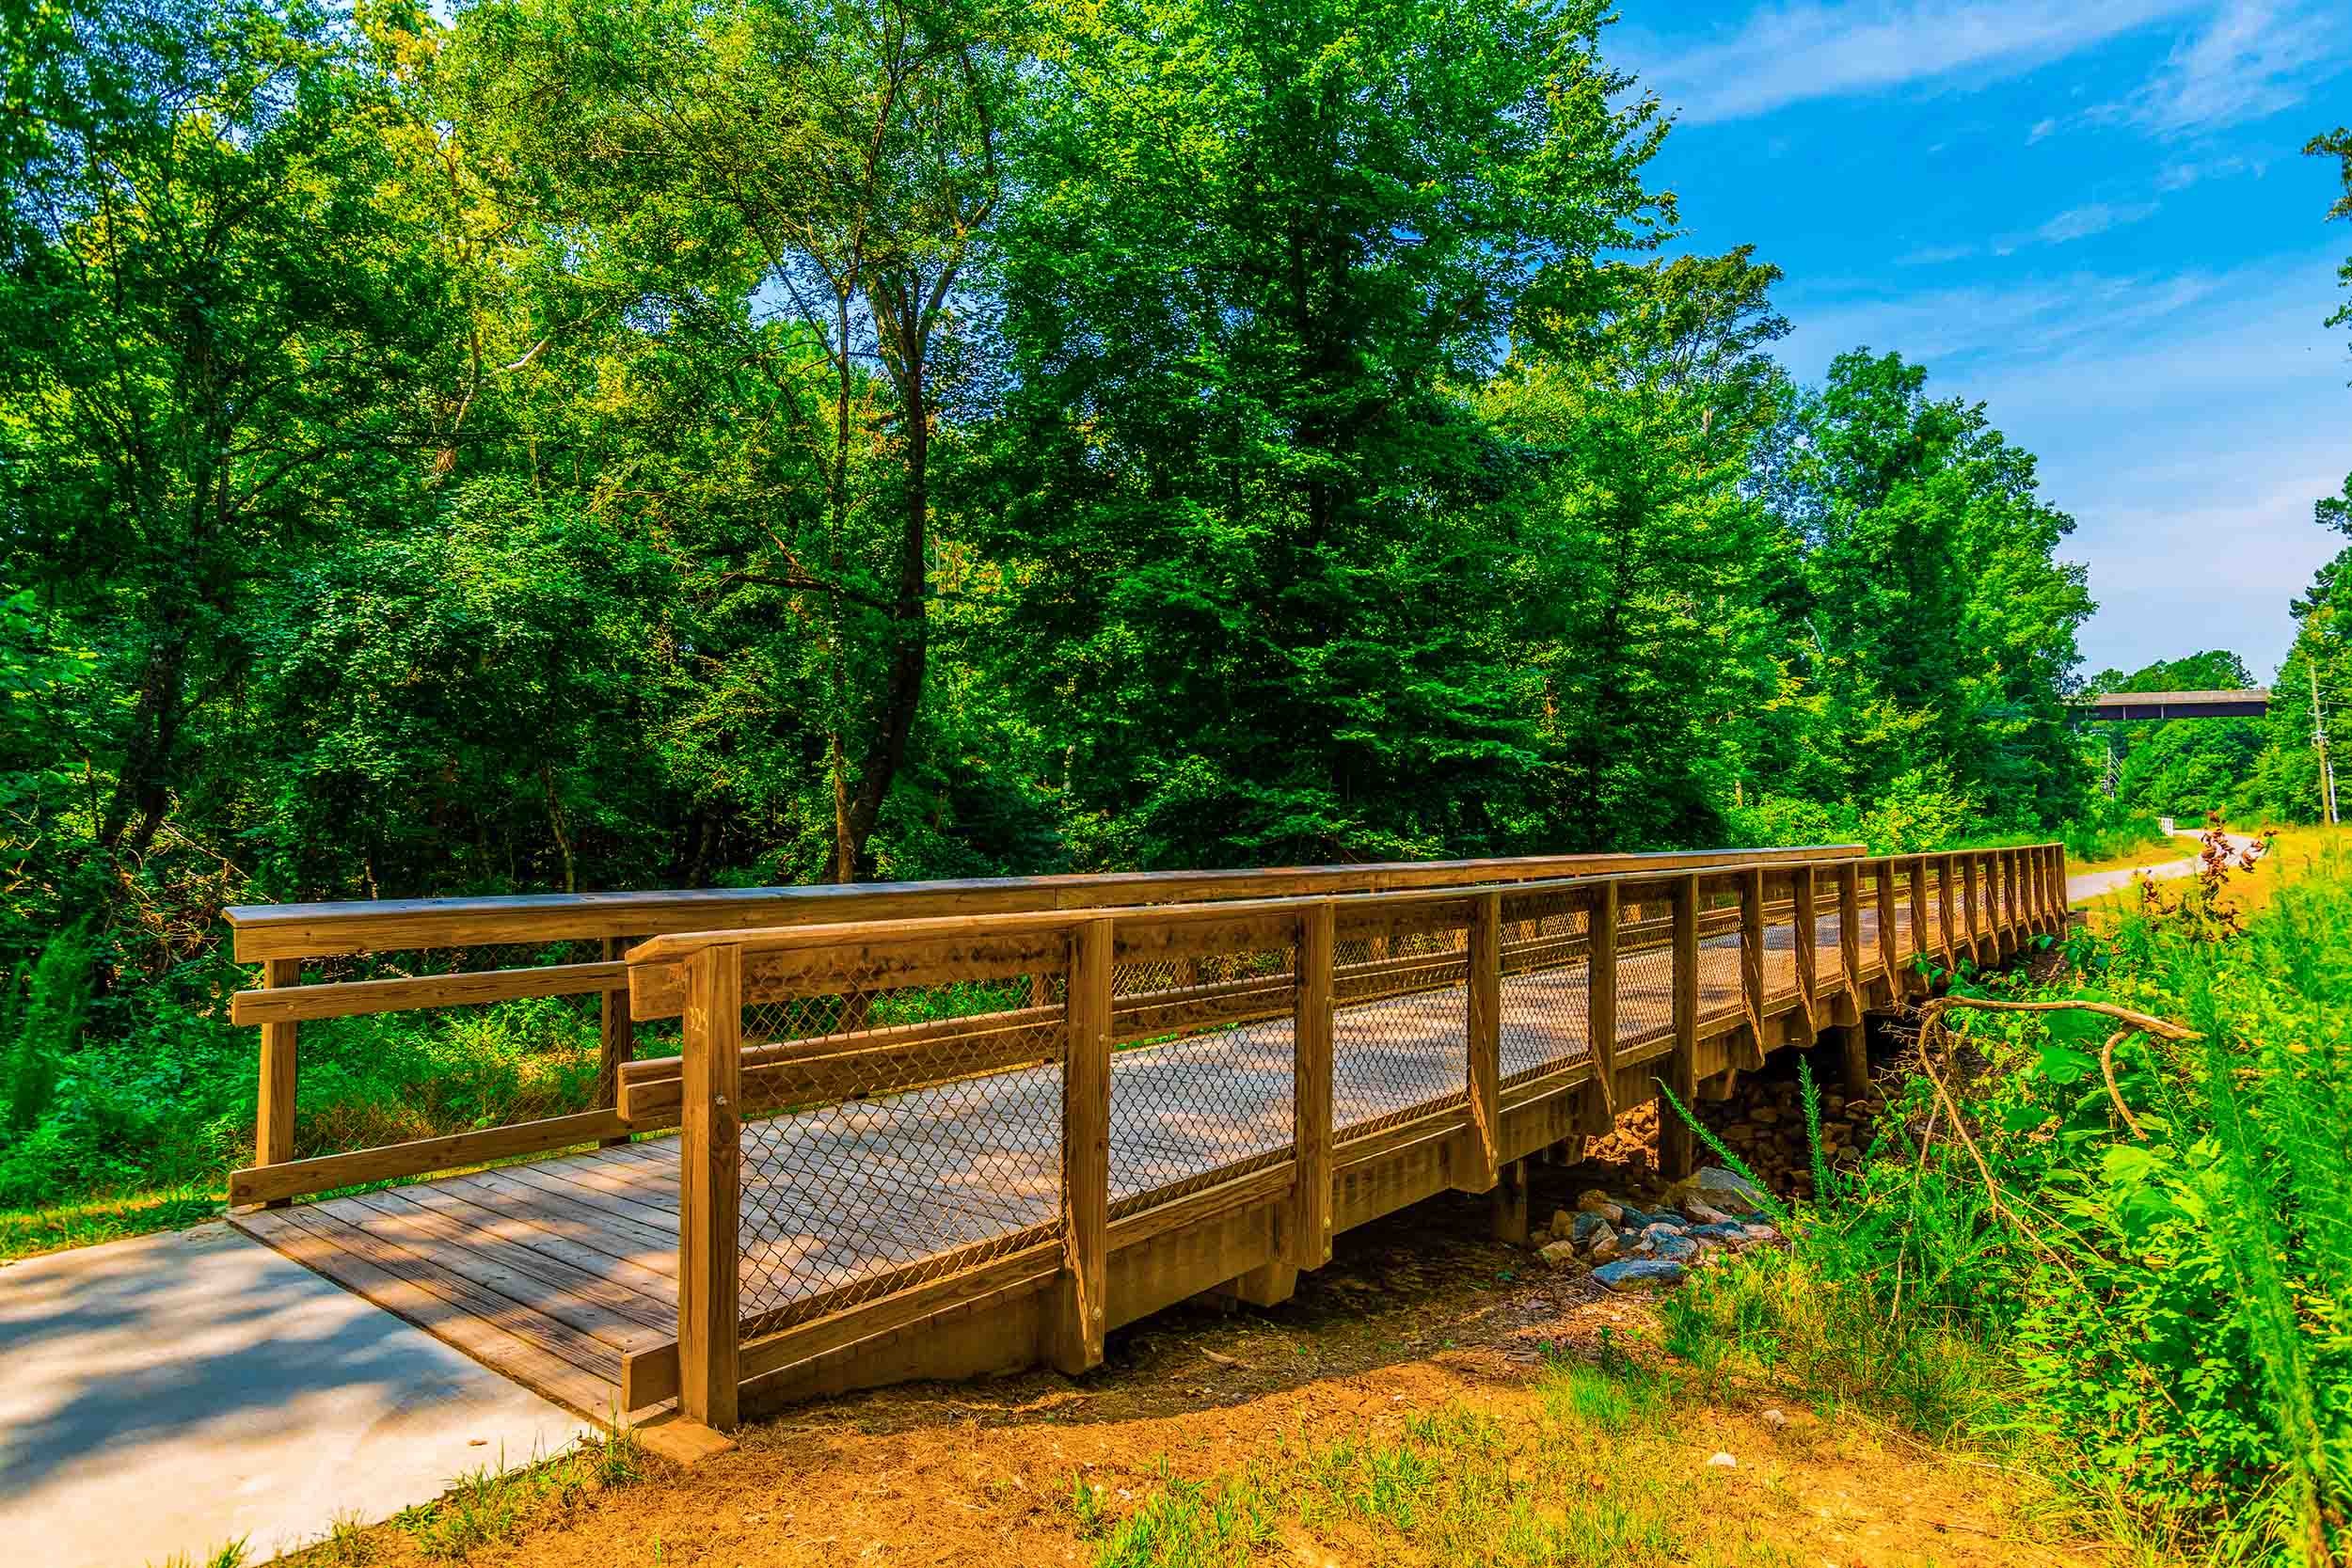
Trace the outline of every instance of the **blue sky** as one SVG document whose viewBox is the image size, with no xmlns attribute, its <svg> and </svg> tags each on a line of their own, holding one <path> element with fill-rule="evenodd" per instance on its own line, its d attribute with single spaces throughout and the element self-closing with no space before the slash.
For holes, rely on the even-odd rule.
<svg viewBox="0 0 2352 1568">
<path fill-rule="evenodd" d="M 1864 344 L 1925 362 L 1933 389 L 1984 402 L 1994 424 L 2039 456 L 2045 496 L 2078 521 L 2063 554 L 2087 562 L 2100 611 L 2081 634 L 2086 673 L 2217 646 L 2233 649 L 2266 681 L 2292 638 L 2287 602 L 2344 541 L 2312 522 L 2312 501 L 2339 488 L 2352 465 L 2352 364 L 2345 331 L 2322 325 L 2340 298 L 2333 271 L 2352 248 L 2352 224 L 2322 222 L 2336 191 L 2335 164 L 2299 154 L 2312 134 L 2352 120 L 2352 0 L 1856 0 L 1839 5 L 1624 0 L 1606 48 L 1678 115 L 1652 179 L 1678 194 L 1686 245 L 1715 252 L 1747 241 L 1788 275 L 1777 298 L 1795 326 L 1781 357 L 1809 381 L 1842 349 Z"/>
</svg>

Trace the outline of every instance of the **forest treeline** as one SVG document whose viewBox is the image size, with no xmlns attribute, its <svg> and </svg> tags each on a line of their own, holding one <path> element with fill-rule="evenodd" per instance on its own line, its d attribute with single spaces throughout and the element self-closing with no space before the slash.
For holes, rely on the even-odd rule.
<svg viewBox="0 0 2352 1568">
<path fill-rule="evenodd" d="M 2059 710 L 2090 601 L 2027 453 L 1883 344 L 1801 388 L 1774 363 L 1776 269 L 1748 251 L 1661 259 L 1677 208 L 1646 177 L 1667 121 L 1606 55 L 1601 5 L 1487 1 L 1047 6 L 496 0 L 437 24 L 422 8 L 84 2 L 13 14 L 6 138 L 6 621 L 9 943 L 99 911 L 165 964 L 210 934 L 223 900 L 938 875 L 1568 849 L 2058 822 L 2080 804 L 2084 775 Z"/>
<path fill-rule="evenodd" d="M 862 879 L 1861 837 L 1888 847 L 2051 828 L 2088 810 L 2096 775 L 2062 712 L 2090 598 L 2028 454 L 1887 344 L 1854 348 L 1805 387 L 1775 362 L 1777 269 L 1753 252 L 1673 254 L 1677 208 L 1648 167 L 1670 127 L 1656 100 L 1611 60 L 1600 0 L 1312 0 L 1312 4 L 485 0 L 439 22 L 422 6 L 65 0 L 1 9 L 0 391 L 5 957 L 83 927 L 113 975 L 217 984 L 217 910 L 238 900 Z"/>
</svg>

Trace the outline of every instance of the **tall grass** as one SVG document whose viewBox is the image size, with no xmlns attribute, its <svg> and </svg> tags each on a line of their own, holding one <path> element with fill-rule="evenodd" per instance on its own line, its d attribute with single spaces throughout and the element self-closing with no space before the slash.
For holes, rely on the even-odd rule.
<svg viewBox="0 0 2352 1568">
<path fill-rule="evenodd" d="M 1961 1036 L 1933 1053 L 1963 1120 L 1923 1078 L 1914 1081 L 1861 1170 L 1816 1179 L 1820 1200 L 1794 1217 L 1792 1252 L 1715 1270 L 1668 1306 L 1670 1343 L 1711 1376 L 1765 1378 L 1821 1403 L 1859 1402 L 1935 1435 L 2026 1447 L 2081 1497 L 2118 1505 L 2155 1535 L 2249 1560 L 2341 1564 L 2352 1550 L 2352 867 L 2336 862 L 2289 886 L 2237 936 L 2217 935 L 2211 923 L 2135 918 L 2108 943 L 2079 944 L 2080 974 L 2041 996 L 2113 1002 L 2187 1023 L 2199 1037 L 2169 1046 L 2134 1033 L 2112 1041 L 2113 1091 L 2100 1057 L 2114 1023 L 2088 1013 L 1962 1013 Z"/>
</svg>

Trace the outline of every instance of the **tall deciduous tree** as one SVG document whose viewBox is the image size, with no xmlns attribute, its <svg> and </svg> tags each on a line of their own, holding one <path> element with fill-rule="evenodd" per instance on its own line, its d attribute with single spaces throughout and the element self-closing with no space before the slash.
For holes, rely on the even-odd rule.
<svg viewBox="0 0 2352 1568">
<path fill-rule="evenodd" d="M 999 286 L 1011 383 L 998 426 L 995 515 L 974 520 L 1009 572 L 1005 671 L 1046 717 L 1085 857 L 1154 864 L 1217 859 L 1419 854 L 1505 837 L 1540 763 L 1533 694 L 1493 596 L 1510 563 L 1479 509 L 1513 484 L 1518 457 L 1476 418 L 1472 389 L 1502 356 L 1519 294 L 1549 267 L 1648 238 L 1660 214 L 1639 175 L 1662 129 L 1654 104 L 1598 59 L 1600 4 L 1470 0 L 1313 0 L 1309 5 L 1119 0 L 1069 11 L 1039 67 L 1039 109 L 1018 161 L 1023 203 L 1009 228 Z"/>
</svg>

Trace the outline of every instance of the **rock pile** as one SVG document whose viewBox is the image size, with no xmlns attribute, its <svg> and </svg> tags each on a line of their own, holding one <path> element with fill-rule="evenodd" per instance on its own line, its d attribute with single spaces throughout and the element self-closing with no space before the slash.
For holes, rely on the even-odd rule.
<svg viewBox="0 0 2352 1568">
<path fill-rule="evenodd" d="M 1771 1188 L 1804 1197 L 1814 1196 L 1808 1143 L 1798 1083 L 1793 1078 L 1744 1079 L 1730 1100 L 1697 1106 L 1699 1118 Z M 1878 1119 L 1886 1110 L 1886 1101 L 1876 1092 L 1855 1100 L 1824 1089 L 1821 1103 L 1821 1133 L 1824 1155 L 1832 1164 L 1853 1164 L 1869 1144 Z"/>
<path fill-rule="evenodd" d="M 1728 1170 L 1709 1166 L 1666 1190 L 1657 1208 L 1645 1208 L 1593 1188 L 1581 1196 L 1576 1212 L 1555 1211 L 1540 1257 L 1555 1268 L 1585 1274 L 1615 1291 L 1639 1291 L 1673 1285 L 1714 1257 L 1777 1242 L 1780 1236 L 1759 1206 L 1761 1196 L 1745 1180 Z"/>
</svg>

